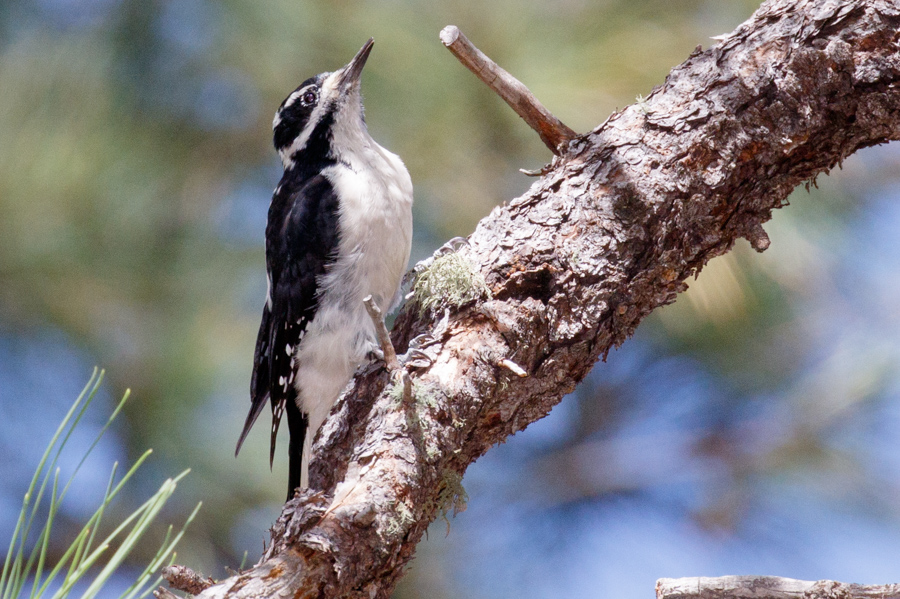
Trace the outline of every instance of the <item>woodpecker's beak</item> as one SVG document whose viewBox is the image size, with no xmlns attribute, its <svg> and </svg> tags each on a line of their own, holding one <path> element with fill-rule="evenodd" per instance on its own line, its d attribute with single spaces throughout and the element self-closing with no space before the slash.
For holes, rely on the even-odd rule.
<svg viewBox="0 0 900 599">
<path fill-rule="evenodd" d="M 374 39 L 370 38 L 351 61 L 342 70 L 339 84 L 341 88 L 346 88 L 359 83 L 361 73 L 374 44 Z"/>
</svg>

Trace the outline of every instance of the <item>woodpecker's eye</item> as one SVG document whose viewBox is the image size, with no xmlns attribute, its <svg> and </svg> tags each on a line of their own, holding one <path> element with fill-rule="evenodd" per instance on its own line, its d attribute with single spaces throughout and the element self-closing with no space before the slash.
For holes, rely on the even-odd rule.
<svg viewBox="0 0 900 599">
<path fill-rule="evenodd" d="M 301 98 L 301 103 L 305 106 L 311 106 L 315 104 L 317 100 L 317 94 L 315 90 L 309 90 L 304 93 Z"/>
</svg>

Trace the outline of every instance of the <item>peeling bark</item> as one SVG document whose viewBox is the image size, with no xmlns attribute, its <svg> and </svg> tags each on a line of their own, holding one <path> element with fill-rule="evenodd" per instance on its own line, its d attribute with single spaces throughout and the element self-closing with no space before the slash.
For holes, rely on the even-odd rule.
<svg viewBox="0 0 900 599">
<path fill-rule="evenodd" d="M 643 318 L 687 288 L 684 281 L 744 236 L 761 252 L 769 243 L 762 226 L 798 184 L 812 181 L 858 149 L 900 138 L 900 5 L 890 0 L 769 0 L 742 26 L 705 52 L 699 48 L 643 101 L 617 112 L 593 131 L 574 140 L 526 194 L 492 210 L 459 251 L 484 277 L 493 297 L 457 310 L 420 317 L 411 305 L 400 314 L 392 336 L 401 352 L 415 335 L 430 334 L 435 342 L 424 348 L 434 363 L 412 373 L 414 402 L 403 402 L 384 370 L 363 373 L 322 429 L 311 466 L 311 488 L 288 503 L 273 530 L 273 541 L 259 565 L 205 590 L 200 596 L 389 597 L 430 521 L 452 504 L 464 469 L 493 445 L 543 416 L 585 376 L 598 359 L 626 340 Z M 522 367 L 527 377 L 510 370 L 504 359 Z"/>
</svg>

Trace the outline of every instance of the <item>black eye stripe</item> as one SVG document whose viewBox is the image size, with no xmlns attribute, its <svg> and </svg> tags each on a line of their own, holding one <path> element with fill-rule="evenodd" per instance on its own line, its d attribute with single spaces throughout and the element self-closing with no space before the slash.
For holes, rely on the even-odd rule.
<svg viewBox="0 0 900 599">
<path fill-rule="evenodd" d="M 280 152 L 284 149 L 289 147 L 301 136 L 314 116 L 317 123 L 325 116 L 323 111 L 327 112 L 327 106 L 320 106 L 319 102 L 326 103 L 322 96 L 321 82 L 324 78 L 320 75 L 306 80 L 299 86 L 285 99 L 273 120 L 273 137 L 274 145 Z"/>
</svg>

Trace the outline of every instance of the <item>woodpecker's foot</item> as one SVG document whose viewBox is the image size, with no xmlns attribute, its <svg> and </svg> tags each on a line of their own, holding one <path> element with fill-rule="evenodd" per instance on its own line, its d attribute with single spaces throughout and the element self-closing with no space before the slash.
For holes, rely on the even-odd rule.
<svg viewBox="0 0 900 599">
<path fill-rule="evenodd" d="M 397 359 L 400 365 L 405 368 L 425 368 L 431 365 L 433 360 L 427 352 L 417 346 L 412 346 L 417 339 L 428 337 L 430 340 L 430 336 L 421 335 L 412 341 L 410 347 L 406 353 L 397 355 Z M 369 364 L 386 367 L 385 355 L 383 350 L 373 343 L 371 347 L 366 354 L 366 359 Z"/>
<path fill-rule="evenodd" d="M 398 357 L 401 364 L 408 369 L 418 369 L 430 367 L 434 362 L 442 347 L 442 342 L 449 328 L 449 309 L 445 309 L 443 316 L 429 332 L 418 335 L 409 341 L 409 348 L 406 353 Z"/>
<path fill-rule="evenodd" d="M 406 353 L 398 356 L 398 360 L 403 367 L 407 369 L 418 369 L 430 367 L 434 360 L 434 359 L 427 351 L 411 347 Z"/>
<path fill-rule="evenodd" d="M 377 346 L 373 345 L 366 354 L 366 358 L 369 363 L 384 363 L 384 352 Z"/>
<path fill-rule="evenodd" d="M 438 257 L 457 251 L 464 246 L 469 245 L 468 238 L 458 236 L 453 238 L 452 238 L 439 248 L 436 253 Z"/>
</svg>

